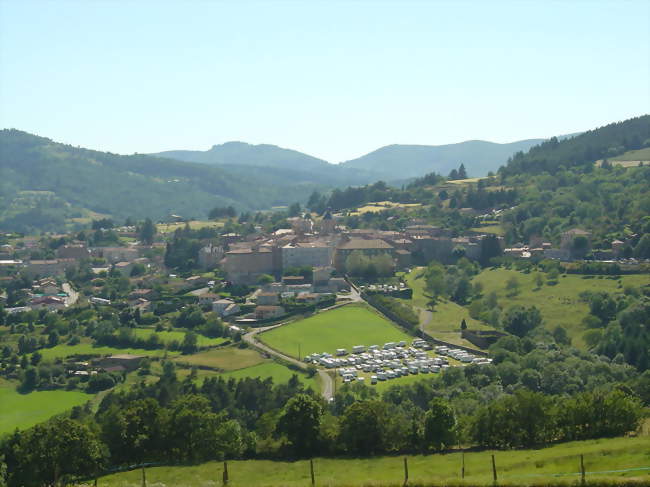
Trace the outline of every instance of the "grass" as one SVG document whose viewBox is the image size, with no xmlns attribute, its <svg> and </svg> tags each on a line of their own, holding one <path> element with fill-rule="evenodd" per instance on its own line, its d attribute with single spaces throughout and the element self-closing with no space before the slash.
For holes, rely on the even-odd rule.
<svg viewBox="0 0 650 487">
<path fill-rule="evenodd" d="M 318 352 L 325 352 L 334 353 L 337 348 L 345 348 L 349 350 L 355 345 L 364 345 L 381 344 L 391 341 L 409 340 L 413 339 L 385 318 L 364 305 L 351 304 L 318 314 L 311 317 L 288 324 L 259 335 L 260 340 L 273 348 L 282 352 L 287 355 L 297 357 L 299 347 L 301 356 Z"/>
<path fill-rule="evenodd" d="M 586 472 L 597 472 L 648 467 L 650 463 L 650 436 L 634 438 L 619 438 L 567 443 L 537 450 L 468 452 L 464 454 L 465 474 L 464 486 L 493 485 L 491 455 L 494 454 L 500 485 L 578 484 L 579 480 L 579 455 L 584 454 Z M 317 486 L 395 486 L 403 484 L 403 456 L 388 456 L 362 459 L 340 459 L 318 458 L 313 461 Z M 302 487 L 310 484 L 309 461 L 283 462 L 266 460 L 228 461 L 230 486 Z M 408 456 L 409 480 L 411 485 L 460 485 L 461 452 L 444 454 Z M 151 485 L 173 485 L 179 487 L 194 487 L 220 484 L 223 470 L 223 462 L 211 462 L 200 465 L 183 467 L 156 467 L 147 469 L 147 482 Z M 588 473 L 587 481 L 624 480 L 635 480 L 646 485 L 650 482 L 650 469 L 615 473 Z M 105 476 L 99 483 L 102 487 L 139 487 L 141 483 L 141 471 L 136 470 Z M 563 477 L 556 474 L 571 474 Z"/>
<path fill-rule="evenodd" d="M 569 274 L 564 277 L 560 277 L 557 285 L 551 286 L 545 284 L 538 290 L 534 282 L 535 272 L 527 274 L 513 270 L 499 269 L 486 269 L 474 278 L 473 282 L 479 282 L 484 286 L 483 295 L 495 291 L 500 302 L 506 309 L 512 305 L 536 306 L 540 310 L 546 326 L 551 329 L 561 325 L 566 328 L 574 346 L 585 348 L 583 334 L 587 329 L 582 325 L 581 320 L 588 315 L 588 305 L 579 299 L 579 294 L 584 291 L 602 291 L 612 293 L 621 293 L 626 285 L 638 286 L 650 283 L 650 275 L 630 275 L 622 276 L 620 280 L 622 287 L 618 287 L 620 281 L 604 277 L 600 279 L 596 277 L 589 279 L 584 279 L 582 275 Z M 505 288 L 507 280 L 512 277 L 516 277 L 520 284 L 520 291 L 518 295 L 508 296 Z"/>
<path fill-rule="evenodd" d="M 90 343 L 82 343 L 75 345 L 67 345 L 63 344 L 50 348 L 45 348 L 38 351 L 42 354 L 43 360 L 50 361 L 60 358 L 64 358 L 76 355 L 100 355 L 123 354 L 128 354 L 152 356 L 162 356 L 166 353 L 170 356 L 174 356 L 179 355 L 179 352 L 171 352 L 163 349 L 151 350 L 132 348 L 118 348 L 106 346 L 94 346 Z"/>
<path fill-rule="evenodd" d="M 471 231 L 498 235 L 504 235 L 504 231 L 501 225 L 496 224 L 494 225 L 488 225 L 475 227 L 470 229 Z"/>
<path fill-rule="evenodd" d="M 241 349 L 234 346 L 211 350 L 190 355 L 179 357 L 175 361 L 194 366 L 214 368 L 224 371 L 232 371 L 252 367 L 262 363 L 265 359 L 255 350 L 247 348 Z"/>
<path fill-rule="evenodd" d="M 349 213 L 352 215 L 360 215 L 369 212 L 380 212 L 388 209 L 401 208 L 411 208 L 423 206 L 419 203 L 413 203 L 409 204 L 403 203 L 397 203 L 389 201 L 383 201 L 381 202 L 375 202 L 369 203 L 362 207 L 360 207 L 354 212 Z"/>
<path fill-rule="evenodd" d="M 190 228 L 194 230 L 200 229 L 206 227 L 219 228 L 223 226 L 223 222 L 213 221 L 197 220 L 193 220 L 189 222 Z M 185 228 L 185 222 L 177 222 L 173 223 L 165 223 L 157 224 L 157 229 L 159 233 L 173 233 L 176 229 L 181 228 Z"/>
<path fill-rule="evenodd" d="M 460 323 L 464 318 L 469 328 L 474 329 L 492 329 L 483 323 L 470 317 L 467 308 L 448 300 L 440 300 L 435 306 L 429 317 L 428 308 L 429 299 L 426 295 L 424 290 L 425 282 L 421 275 L 423 268 L 415 268 L 409 273 L 402 276 L 413 292 L 412 300 L 402 300 L 406 303 L 411 305 L 420 310 L 420 320 L 425 331 L 435 338 L 459 345 L 474 347 L 475 346 L 460 337 Z"/>
<path fill-rule="evenodd" d="M 12 432 L 15 428 L 26 429 L 74 407 L 85 403 L 93 398 L 93 396 L 79 391 L 64 391 L 60 390 L 50 391 L 38 391 L 27 394 L 22 394 L 17 391 L 14 383 L 3 381 L 0 385 L 0 435 Z"/>
<path fill-rule="evenodd" d="M 611 162 L 618 161 L 636 161 L 634 162 L 643 161 L 650 161 L 650 148 L 643 148 L 645 149 L 634 150 L 626 152 L 622 155 L 611 158 Z"/>
<path fill-rule="evenodd" d="M 320 390 L 317 381 L 316 376 L 310 378 L 304 373 L 292 370 L 280 364 L 273 361 L 267 361 L 251 367 L 246 368 L 224 373 L 223 377 L 231 377 L 235 379 L 249 378 L 260 378 L 262 379 L 271 378 L 274 384 L 279 384 L 288 382 L 294 374 L 298 376 L 299 380 L 306 386 L 311 388 L 317 391 Z"/>
<path fill-rule="evenodd" d="M 161 342 L 166 344 L 175 341 L 182 343 L 185 336 L 185 331 L 166 331 L 156 332 L 155 329 L 147 328 L 135 328 L 134 331 L 137 337 L 146 339 L 153 334 L 157 334 Z M 226 338 L 211 338 L 198 334 L 197 335 L 197 346 L 202 347 L 216 346 L 225 342 Z"/>
</svg>

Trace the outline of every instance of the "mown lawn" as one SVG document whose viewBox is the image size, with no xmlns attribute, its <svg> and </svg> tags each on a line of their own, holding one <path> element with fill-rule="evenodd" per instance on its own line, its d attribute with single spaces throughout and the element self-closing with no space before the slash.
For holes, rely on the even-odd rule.
<svg viewBox="0 0 650 487">
<path fill-rule="evenodd" d="M 152 356 L 162 356 L 166 353 L 170 356 L 174 356 L 179 355 L 179 352 L 172 352 L 162 349 L 150 350 L 131 348 L 119 348 L 104 346 L 94 346 L 90 343 L 82 343 L 75 345 L 67 345 L 63 344 L 50 348 L 41 349 L 38 351 L 42 354 L 43 360 L 53 360 L 57 358 L 63 358 L 75 355 L 100 355 L 123 354 L 128 354 Z"/>
<path fill-rule="evenodd" d="M 190 355 L 185 355 L 177 358 L 176 362 L 197 366 L 209 367 L 226 371 L 231 371 L 254 366 L 261 363 L 265 360 L 256 350 L 248 348 L 241 349 L 235 346 L 211 350 Z"/>
<path fill-rule="evenodd" d="M 571 274 L 560 276 L 556 285 L 543 285 L 539 290 L 534 282 L 535 272 L 527 274 L 513 270 L 499 268 L 483 270 L 472 282 L 479 282 L 484 286 L 483 295 L 493 291 L 497 294 L 500 304 L 506 308 L 514 305 L 535 306 L 539 308 L 544 320 L 544 324 L 551 330 L 560 325 L 566 328 L 574 346 L 585 348 L 583 336 L 586 329 L 581 322 L 588 313 L 588 305 L 580 300 L 579 294 L 584 291 L 616 293 L 621 293 L 626 285 L 638 286 L 650 283 L 650 275 L 626 275 L 617 280 L 602 276 L 586 276 Z M 509 296 L 506 287 L 507 280 L 515 276 L 520 285 L 520 292 L 514 296 Z"/>
<path fill-rule="evenodd" d="M 389 321 L 364 305 L 351 304 L 291 323 L 259 335 L 259 339 L 271 347 L 291 356 L 298 357 L 299 349 L 302 357 L 308 354 L 319 352 L 335 353 L 337 348 L 345 348 L 349 351 L 355 345 L 381 345 L 390 341 L 411 340 L 412 338 Z"/>
<path fill-rule="evenodd" d="M 176 330 L 170 331 L 162 331 L 158 332 L 150 328 L 135 328 L 134 331 L 137 337 L 146 339 L 153 334 L 157 334 L 161 342 L 166 344 L 175 341 L 182 343 L 186 333 L 185 331 L 180 331 Z M 204 347 L 215 346 L 223 343 L 227 340 L 224 338 L 211 338 L 198 334 L 197 335 L 197 345 L 200 347 Z"/>
<path fill-rule="evenodd" d="M 533 450 L 468 452 L 464 455 L 465 467 L 464 485 L 493 485 L 491 455 L 495 455 L 499 485 L 579 484 L 579 456 L 583 453 L 588 481 L 619 480 L 635 480 L 648 486 L 650 479 L 650 436 L 634 438 L 619 438 L 567 443 L 543 449 Z M 403 484 L 403 456 L 360 459 L 334 459 L 318 458 L 314 460 L 316 484 L 323 486 L 395 486 Z M 285 462 L 262 460 L 228 461 L 229 485 L 234 486 L 302 487 L 310 484 L 309 461 Z M 409 480 L 411 484 L 426 485 L 460 485 L 461 452 L 445 454 L 408 456 Z M 173 485 L 179 487 L 194 487 L 220 484 L 223 471 L 223 462 L 211 462 L 202 465 L 185 467 L 157 467 L 147 469 L 147 485 Z M 141 470 L 110 475 L 99 480 L 101 487 L 139 487 L 141 483 Z M 620 469 L 621 472 L 595 473 Z"/>
<path fill-rule="evenodd" d="M 54 416 L 93 399 L 93 395 L 77 391 L 40 391 L 22 394 L 15 389 L 16 383 L 1 381 L 0 386 L 0 436 L 12 432 L 15 428 L 25 429 L 44 421 Z"/>
</svg>

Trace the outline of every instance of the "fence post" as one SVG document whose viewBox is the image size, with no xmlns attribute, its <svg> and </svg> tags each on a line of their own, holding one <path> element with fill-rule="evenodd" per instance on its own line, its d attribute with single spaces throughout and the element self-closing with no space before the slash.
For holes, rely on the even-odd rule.
<svg viewBox="0 0 650 487">
<path fill-rule="evenodd" d="M 229 479 L 227 463 L 228 462 L 224 461 L 223 480 L 223 485 L 227 485 L 229 481 Z"/>
<path fill-rule="evenodd" d="M 465 475 L 465 466 L 464 455 L 464 451 L 462 451 L 461 454 L 461 459 L 462 463 L 461 470 L 461 479 L 464 479 Z"/>
<path fill-rule="evenodd" d="M 584 485 L 585 485 L 586 482 L 585 477 L 584 456 L 583 454 L 580 455 L 580 459 L 581 479 L 581 484 Z"/>
<path fill-rule="evenodd" d="M 407 457 L 404 457 L 404 485 L 405 487 L 408 483 L 409 474 L 408 473 L 408 468 Z"/>
<path fill-rule="evenodd" d="M 494 454 L 491 455 L 492 462 L 493 480 L 494 485 L 498 484 L 497 483 L 497 473 Z"/>
<path fill-rule="evenodd" d="M 142 487 L 146 487 L 146 478 L 145 467 L 146 466 L 142 465 Z"/>
<path fill-rule="evenodd" d="M 312 486 L 315 486 L 315 476 L 314 472 L 313 459 L 310 459 L 310 466 L 311 482 Z"/>
</svg>

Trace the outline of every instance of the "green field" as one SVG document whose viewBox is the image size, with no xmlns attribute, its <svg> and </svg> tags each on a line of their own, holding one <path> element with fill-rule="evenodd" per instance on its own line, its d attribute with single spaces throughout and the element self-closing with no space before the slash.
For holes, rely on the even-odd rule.
<svg viewBox="0 0 650 487">
<path fill-rule="evenodd" d="M 642 149 L 629 151 L 619 156 L 612 157 L 610 161 L 650 161 L 650 148 L 646 148 Z"/>
<path fill-rule="evenodd" d="M 325 352 L 334 353 L 337 348 L 351 349 L 355 345 L 363 345 L 382 344 L 390 341 L 411 340 L 411 337 L 399 329 L 386 319 L 364 305 L 351 304 L 318 314 L 311 317 L 288 324 L 259 335 L 260 340 L 273 348 L 291 356 L 298 357 L 299 347 L 301 356 L 318 352 Z"/>
<path fill-rule="evenodd" d="M 488 225 L 475 227 L 470 229 L 472 231 L 492 234 L 499 235 L 504 235 L 504 229 L 499 224 L 496 224 L 492 225 Z"/>
<path fill-rule="evenodd" d="M 161 342 L 166 344 L 175 341 L 182 343 L 185 336 L 185 331 L 166 331 L 156 332 L 155 329 L 147 328 L 135 328 L 134 331 L 137 337 L 146 339 L 153 334 L 157 334 Z M 197 345 L 200 347 L 207 347 L 219 345 L 225 342 L 226 338 L 211 338 L 198 334 L 197 335 Z"/>
<path fill-rule="evenodd" d="M 53 416 L 93 399 L 92 395 L 77 391 L 40 391 L 23 394 L 16 391 L 14 383 L 0 382 L 0 435 L 11 432 L 16 428 L 24 429 L 46 420 Z"/>
<path fill-rule="evenodd" d="M 100 355 L 123 354 L 128 354 L 152 356 L 162 356 L 166 353 L 170 356 L 177 356 L 180 352 L 172 352 L 162 349 L 150 350 L 131 348 L 119 348 L 104 346 L 94 346 L 90 343 L 81 343 L 76 345 L 58 345 L 52 348 L 46 348 L 39 350 L 44 360 L 53 360 L 59 358 L 64 358 L 76 355 Z"/>
<path fill-rule="evenodd" d="M 188 222 L 191 229 L 196 230 L 206 227 L 219 228 L 223 226 L 223 222 L 214 221 L 198 220 L 193 220 Z M 180 228 L 185 228 L 186 222 L 175 222 L 173 223 L 161 223 L 156 225 L 158 233 L 172 233 L 176 230 Z"/>
<path fill-rule="evenodd" d="M 268 361 L 254 366 L 224 373 L 223 377 L 231 377 L 235 379 L 240 379 L 248 377 L 253 378 L 259 377 L 260 379 L 272 378 L 274 384 L 286 383 L 295 373 L 304 385 L 310 387 L 316 391 L 320 391 L 316 376 L 309 378 L 306 374 L 292 370 L 280 364 L 273 361 Z"/>
<path fill-rule="evenodd" d="M 231 371 L 255 366 L 261 363 L 265 360 L 258 352 L 252 349 L 246 348 L 241 349 L 233 346 L 216 349 L 185 356 L 177 357 L 176 362 L 202 367 L 208 367 L 225 371 Z"/>
<path fill-rule="evenodd" d="M 429 298 L 425 295 L 424 288 L 425 282 L 421 275 L 423 268 L 415 268 L 409 273 L 402 276 L 413 292 L 412 300 L 402 300 L 420 311 L 420 321 L 425 331 L 433 337 L 456 344 L 473 347 L 473 345 L 460 337 L 460 323 L 464 318 L 470 329 L 492 329 L 485 324 L 470 317 L 467 308 L 448 300 L 439 300 L 433 311 L 428 311 Z"/>
<path fill-rule="evenodd" d="M 568 443 L 538 450 L 468 452 L 464 454 L 466 485 L 493 485 L 491 455 L 495 455 L 499 485 L 524 485 L 556 483 L 576 485 L 580 480 L 579 455 L 583 454 L 588 480 L 635 480 L 647 486 L 650 480 L 650 436 L 634 438 L 619 438 Z M 397 486 L 403 483 L 403 456 L 361 459 L 334 459 L 318 458 L 314 460 L 316 484 L 323 486 Z M 281 462 L 264 460 L 228 461 L 229 485 L 235 486 L 302 487 L 310 484 L 309 461 Z M 461 453 L 408 456 L 409 483 L 420 485 L 439 485 L 460 484 Z M 148 485 L 173 485 L 179 487 L 194 487 L 209 485 L 220 485 L 223 469 L 223 462 L 212 462 L 201 465 L 184 467 L 158 467 L 146 469 Z M 109 487 L 136 487 L 141 485 L 141 472 L 136 470 L 112 475 L 100 479 L 99 485 Z M 625 470 L 613 473 L 601 473 L 613 470 Z"/>
<path fill-rule="evenodd" d="M 622 276 L 620 280 L 623 287 L 618 287 L 619 281 L 602 276 L 586 279 L 581 275 L 570 274 L 559 278 L 557 285 L 551 286 L 545 284 L 538 291 L 534 282 L 535 272 L 527 274 L 513 270 L 499 268 L 485 270 L 475 277 L 473 281 L 482 283 L 484 287 L 483 293 L 496 292 L 500 302 L 507 308 L 514 305 L 535 306 L 539 308 L 546 326 L 552 329 L 559 325 L 566 328 L 574 346 L 581 347 L 585 346 L 582 335 L 586 331 L 581 322 L 588 313 L 588 305 L 579 299 L 579 295 L 582 291 L 621 293 L 625 285 L 639 286 L 650 283 L 650 275 L 630 275 Z M 517 278 L 520 284 L 520 293 L 515 296 L 507 296 L 506 283 L 513 276 Z"/>
</svg>

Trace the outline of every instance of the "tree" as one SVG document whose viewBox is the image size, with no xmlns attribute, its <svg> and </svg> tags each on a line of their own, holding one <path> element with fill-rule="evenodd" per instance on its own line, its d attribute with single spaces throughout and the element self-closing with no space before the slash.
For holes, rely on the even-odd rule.
<svg viewBox="0 0 650 487">
<path fill-rule="evenodd" d="M 353 454 L 368 455 L 384 451 L 388 442 L 387 433 L 387 426 L 389 422 L 387 405 L 381 401 L 367 400 L 353 403 L 345 410 L 342 416 L 340 426 L 340 440 L 345 449 Z"/>
<path fill-rule="evenodd" d="M 274 277 L 268 274 L 261 274 L 257 280 L 257 283 L 262 286 L 269 284 L 275 281 Z"/>
<path fill-rule="evenodd" d="M 95 474 L 100 470 L 104 462 L 101 443 L 93 432 L 87 426 L 66 418 L 59 418 L 46 423 L 40 424 L 24 432 L 10 443 L 11 455 L 16 459 L 16 463 L 12 465 L 9 474 L 9 485 L 57 485 L 61 479 L 68 476 L 77 477 L 87 476 Z"/>
<path fill-rule="evenodd" d="M 516 276 L 512 276 L 507 280 L 506 285 L 506 290 L 508 291 L 508 295 L 510 296 L 514 296 L 518 294 L 519 294 L 520 289 L 520 285 L 519 281 Z"/>
<path fill-rule="evenodd" d="M 288 209 L 288 216 L 291 217 L 295 217 L 300 216 L 301 212 L 301 208 L 300 204 L 296 202 L 296 203 L 291 204 Z"/>
<path fill-rule="evenodd" d="M 504 321 L 504 326 L 505 330 L 517 336 L 522 337 L 542 323 L 542 319 L 540 311 L 534 306 L 527 308 L 520 306 L 513 306 L 507 312 Z"/>
<path fill-rule="evenodd" d="M 641 259 L 650 259 L 650 233 L 645 233 L 640 239 L 636 246 L 634 248 L 634 256 Z"/>
<path fill-rule="evenodd" d="M 149 245 L 153 244 L 154 238 L 157 231 L 156 227 L 150 218 L 146 218 L 140 230 L 139 238 L 144 244 Z"/>
<path fill-rule="evenodd" d="M 538 289 L 542 287 L 544 284 L 545 280 L 544 276 L 541 272 L 537 272 L 535 275 L 535 284 Z"/>
<path fill-rule="evenodd" d="M 52 348 L 59 344 L 59 333 L 55 330 L 53 330 L 49 333 L 48 338 L 48 347 Z"/>
<path fill-rule="evenodd" d="M 426 446 L 435 450 L 440 450 L 454 443 L 455 436 L 456 420 L 451 406 L 445 399 L 439 398 L 434 398 L 430 403 L 424 419 L 424 441 Z"/>
<path fill-rule="evenodd" d="M 196 352 L 198 349 L 197 345 L 198 341 L 197 334 L 189 330 L 184 336 L 183 341 L 181 345 L 181 349 L 184 354 L 190 354 Z"/>
<path fill-rule="evenodd" d="M 458 170 L 458 175 L 457 179 L 467 179 L 468 177 L 465 167 L 463 163 L 461 163 Z"/>
<path fill-rule="evenodd" d="M 317 452 L 320 439 L 320 428 L 323 411 L 321 405 L 311 397 L 305 394 L 299 394 L 288 401 L 285 406 L 281 417 L 277 425 L 277 431 L 282 434 L 286 435 L 288 442 L 291 447 L 293 454 L 299 456 L 310 456 Z"/>
<path fill-rule="evenodd" d="M 463 318 L 461 322 L 460 328 L 462 329 L 460 330 L 466 330 L 467 328 L 467 324 L 465 319 Z"/>
</svg>

